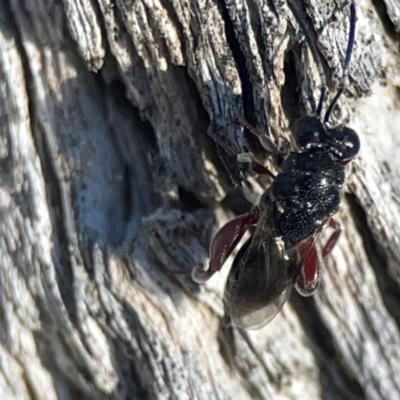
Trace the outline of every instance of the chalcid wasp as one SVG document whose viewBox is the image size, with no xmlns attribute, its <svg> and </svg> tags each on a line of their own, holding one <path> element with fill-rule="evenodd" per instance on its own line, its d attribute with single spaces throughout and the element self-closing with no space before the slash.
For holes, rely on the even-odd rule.
<svg viewBox="0 0 400 400">
<path fill-rule="evenodd" d="M 340 224 L 332 218 L 340 208 L 341 192 L 345 182 L 345 167 L 357 155 L 360 145 L 357 133 L 344 125 L 329 128 L 327 124 L 332 111 L 344 89 L 354 41 L 356 13 L 354 3 L 350 4 L 350 20 L 349 37 L 340 88 L 323 116 L 322 111 L 326 90 L 326 80 L 315 44 L 307 33 L 305 25 L 292 0 L 287 0 L 288 5 L 304 33 L 321 77 L 321 94 L 315 116 L 302 116 L 295 122 L 293 132 L 295 148 L 277 168 L 278 173 L 254 209 L 248 213 L 235 218 L 222 227 L 214 238 L 211 246 L 209 267 L 206 271 L 199 267 L 193 271 L 193 278 L 198 282 L 204 282 L 220 269 L 250 226 L 255 226 L 254 232 L 237 253 L 227 279 L 224 297 L 225 312 L 236 326 L 254 329 L 261 328 L 274 318 L 290 295 L 294 286 L 302 296 L 309 296 L 319 287 L 322 259 L 330 253 L 340 234 Z M 321 250 L 315 241 L 325 226 L 333 227 L 333 233 Z M 259 172 L 263 168 L 255 163 L 252 168 Z"/>
</svg>

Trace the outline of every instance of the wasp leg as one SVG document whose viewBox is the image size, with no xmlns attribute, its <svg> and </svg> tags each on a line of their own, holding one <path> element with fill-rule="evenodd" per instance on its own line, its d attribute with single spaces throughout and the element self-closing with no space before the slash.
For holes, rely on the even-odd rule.
<svg viewBox="0 0 400 400">
<path fill-rule="evenodd" d="M 242 153 L 237 156 L 237 161 L 243 163 L 247 163 L 251 165 L 251 169 L 256 173 L 260 175 L 267 175 L 274 179 L 275 179 L 276 175 L 267 167 L 259 163 L 251 153 L 245 152 L 247 153 Z"/>
<path fill-rule="evenodd" d="M 275 157 L 278 155 L 279 151 L 277 146 L 274 142 L 268 135 L 260 131 L 245 120 L 242 116 L 238 116 L 239 122 L 254 135 L 257 137 L 260 143 L 264 149 Z"/>
<path fill-rule="evenodd" d="M 339 222 L 333 218 L 330 218 L 328 225 L 333 229 L 334 229 L 334 231 L 328 240 L 323 248 L 322 253 L 322 257 L 326 257 L 329 253 L 330 254 L 338 240 L 340 236 L 341 232 L 341 226 Z"/>
<path fill-rule="evenodd" d="M 319 285 L 320 280 L 320 276 L 322 261 L 322 255 L 320 251 L 314 242 L 310 241 L 304 241 L 297 246 L 298 253 L 300 258 L 301 270 L 299 277 L 298 277 L 295 285 L 297 292 L 303 296 L 308 296 L 312 295 Z"/>
<path fill-rule="evenodd" d="M 332 251 L 341 233 L 341 227 L 339 222 L 331 217 L 327 225 L 334 230 L 334 231 L 326 243 L 321 252 L 313 241 L 305 241 L 297 246 L 299 257 L 301 261 L 301 272 L 296 282 L 296 291 L 303 296 L 310 296 L 317 289 L 319 285 L 322 260 L 324 258 Z"/>
<path fill-rule="evenodd" d="M 270 171 L 268 167 L 262 165 L 257 162 L 253 162 L 252 165 L 252 167 L 253 171 L 260 175 L 267 175 L 273 178 L 273 179 L 277 176 Z"/>
<path fill-rule="evenodd" d="M 199 265 L 194 268 L 192 275 L 193 280 L 199 283 L 203 283 L 209 279 L 213 274 L 221 269 L 224 263 L 241 239 L 248 228 L 250 226 L 256 223 L 258 219 L 259 212 L 258 208 L 256 208 L 249 213 L 238 216 L 226 224 L 218 231 L 211 244 L 209 268 L 205 270 Z"/>
</svg>

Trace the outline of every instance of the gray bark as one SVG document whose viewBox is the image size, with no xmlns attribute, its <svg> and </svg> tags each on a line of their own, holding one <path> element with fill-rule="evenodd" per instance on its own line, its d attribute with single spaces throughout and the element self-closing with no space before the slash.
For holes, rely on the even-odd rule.
<svg viewBox="0 0 400 400">
<path fill-rule="evenodd" d="M 253 2 L 85 0 L 0 0 L 0 316 L 0 399 L 25 399 L 396 399 L 400 398 L 400 318 L 399 305 L 400 259 L 399 148 L 400 104 L 398 99 L 399 73 L 400 6 L 396 0 L 357 1 L 357 33 L 347 90 L 331 120 L 347 123 L 361 135 L 362 151 L 353 164 L 339 219 L 343 227 L 342 237 L 323 268 L 323 282 L 315 297 L 303 299 L 295 295 L 274 320 L 262 330 L 221 329 L 223 288 L 229 264 L 202 287 L 193 282 L 190 274 L 195 265 L 208 262 L 208 248 L 216 229 L 235 214 L 249 210 L 267 186 L 259 176 L 250 178 L 237 187 L 241 172 L 234 156 L 249 146 L 260 156 L 260 146 L 252 135 L 246 136 L 238 117 L 278 138 L 290 138 L 290 125 L 297 115 L 311 112 L 319 94 L 319 76 L 301 32 L 285 1 Z M 327 72 L 330 99 L 338 87 L 347 43 L 348 7 L 335 9 L 335 1 L 299 1 Z"/>
</svg>

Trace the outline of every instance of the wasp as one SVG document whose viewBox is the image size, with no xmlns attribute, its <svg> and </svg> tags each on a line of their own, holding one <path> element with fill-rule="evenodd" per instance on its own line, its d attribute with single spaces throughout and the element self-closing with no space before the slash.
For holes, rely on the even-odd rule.
<svg viewBox="0 0 400 400">
<path fill-rule="evenodd" d="M 237 253 L 227 279 L 224 297 L 225 312 L 236 326 L 254 329 L 262 328 L 277 315 L 294 288 L 303 296 L 311 296 L 320 285 L 322 260 L 331 252 L 341 233 L 340 225 L 333 217 L 340 209 L 341 191 L 345 183 L 346 167 L 359 152 L 360 142 L 356 132 L 343 124 L 329 129 L 328 123 L 331 113 L 344 89 L 354 43 L 356 14 L 354 2 L 350 4 L 350 23 L 348 43 L 340 88 L 322 118 L 322 111 L 326 90 L 326 81 L 316 48 L 306 30 L 305 24 L 291 0 L 286 0 L 304 34 L 321 76 L 321 96 L 314 116 L 303 116 L 296 121 L 292 133 L 296 146 L 277 168 L 278 173 L 253 210 L 230 221 L 219 230 L 211 243 L 209 268 L 205 271 L 199 268 L 193 271 L 193 278 L 198 282 L 204 282 L 220 269 L 250 226 L 255 226 L 254 231 Z M 329 225 L 334 231 L 321 250 L 316 241 L 322 230 Z M 254 164 L 254 171 L 262 171 L 262 166 Z"/>
</svg>

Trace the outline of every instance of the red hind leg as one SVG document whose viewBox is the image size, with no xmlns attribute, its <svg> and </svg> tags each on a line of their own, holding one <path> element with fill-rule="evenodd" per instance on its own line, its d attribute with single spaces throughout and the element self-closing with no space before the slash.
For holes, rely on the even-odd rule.
<svg viewBox="0 0 400 400">
<path fill-rule="evenodd" d="M 259 212 L 257 207 L 254 210 L 246 214 L 237 217 L 227 223 L 218 231 L 211 244 L 209 268 L 206 270 L 202 269 L 202 265 L 196 266 L 192 273 L 192 279 L 198 283 L 202 283 L 208 280 L 213 274 L 221 269 L 226 260 L 239 242 L 250 225 L 251 226 L 257 222 Z"/>
<path fill-rule="evenodd" d="M 296 282 L 296 288 L 297 292 L 303 296 L 308 296 L 312 295 L 319 285 L 320 279 L 320 274 L 322 262 L 322 256 L 320 251 L 313 241 L 304 241 L 297 246 L 298 253 L 300 257 L 302 266 L 300 274 Z"/>
<path fill-rule="evenodd" d="M 308 296 L 312 295 L 319 285 L 321 268 L 323 258 L 330 254 L 338 240 L 341 233 L 340 223 L 331 217 L 327 225 L 335 231 L 331 235 L 321 251 L 317 247 L 315 243 L 311 241 L 305 241 L 296 247 L 302 264 L 300 276 L 298 278 L 296 282 L 296 291 L 303 296 Z"/>
<path fill-rule="evenodd" d="M 328 240 L 323 248 L 322 252 L 322 256 L 325 257 L 329 254 L 330 254 L 338 240 L 340 236 L 341 232 L 341 227 L 339 222 L 333 218 L 330 218 L 328 225 L 333 229 L 334 229 L 334 231 Z"/>
</svg>

